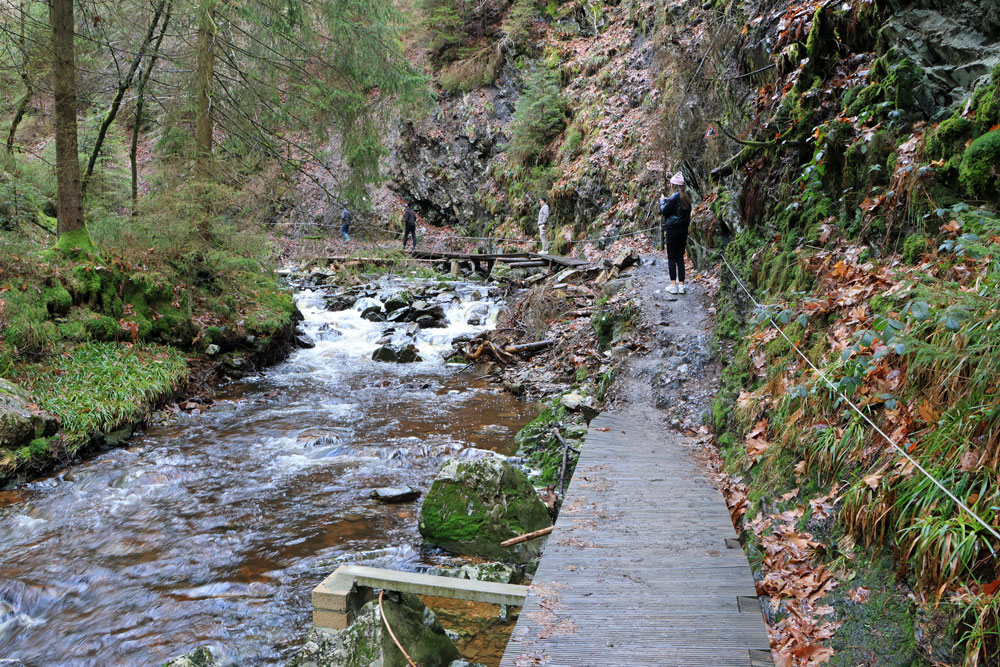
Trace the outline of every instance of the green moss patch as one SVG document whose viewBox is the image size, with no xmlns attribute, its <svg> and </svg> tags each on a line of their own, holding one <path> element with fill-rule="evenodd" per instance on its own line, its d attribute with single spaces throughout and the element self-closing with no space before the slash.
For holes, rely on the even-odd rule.
<svg viewBox="0 0 1000 667">
<path fill-rule="evenodd" d="M 1000 200 L 1000 130 L 993 130 L 975 140 L 964 153 L 959 171 L 959 179 L 969 195 L 991 201 Z"/>
<path fill-rule="evenodd" d="M 499 543 L 518 535 L 547 527 L 552 524 L 547 509 L 540 500 L 527 477 L 507 462 L 491 458 L 484 458 L 470 461 L 450 460 L 436 477 L 422 504 L 419 530 L 428 542 L 456 553 L 478 556 L 506 562 L 526 563 L 540 552 L 541 544 L 536 540 L 505 548 Z"/>
</svg>

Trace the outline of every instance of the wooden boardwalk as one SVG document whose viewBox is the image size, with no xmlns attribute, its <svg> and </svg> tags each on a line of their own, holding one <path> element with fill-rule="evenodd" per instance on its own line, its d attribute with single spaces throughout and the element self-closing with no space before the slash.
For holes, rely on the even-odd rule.
<svg viewBox="0 0 1000 667">
<path fill-rule="evenodd" d="M 773 664 L 767 634 L 748 562 L 740 546 L 721 493 L 713 487 L 703 466 L 695 460 L 683 437 L 643 419 L 603 414 L 593 420 L 564 503 L 503 659 L 501 667 L 647 665 L 686 667 L 761 667 Z"/>
<path fill-rule="evenodd" d="M 575 268 L 591 266 L 593 262 L 559 255 L 527 252 L 519 252 L 488 254 L 475 254 L 426 250 L 407 251 L 402 259 L 406 261 L 414 261 L 440 265 L 446 273 L 451 262 L 456 262 L 488 277 L 496 263 L 506 264 L 512 268 L 546 268 L 553 270 L 560 268 Z M 328 262 L 338 264 L 370 264 L 380 265 L 396 263 L 397 258 L 388 257 L 331 256 L 326 258 Z"/>
</svg>

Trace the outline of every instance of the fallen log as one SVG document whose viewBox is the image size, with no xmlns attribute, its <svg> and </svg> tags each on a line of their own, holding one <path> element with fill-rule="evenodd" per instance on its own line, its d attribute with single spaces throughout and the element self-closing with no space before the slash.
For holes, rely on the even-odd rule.
<svg viewBox="0 0 1000 667">
<path fill-rule="evenodd" d="M 513 262 L 507 264 L 508 267 L 514 269 L 529 268 L 544 267 L 548 266 L 548 262 L 544 261 L 536 260 L 535 261 Z"/>
<path fill-rule="evenodd" d="M 553 345 L 558 341 L 555 339 L 547 339 L 545 340 L 522 344 L 509 346 L 504 349 L 509 354 L 515 354 L 533 352 L 543 350 Z"/>
<path fill-rule="evenodd" d="M 518 536 L 505 541 L 499 545 L 503 547 L 508 547 L 535 539 L 549 534 L 553 532 L 554 526 L 545 528 Z"/>
</svg>

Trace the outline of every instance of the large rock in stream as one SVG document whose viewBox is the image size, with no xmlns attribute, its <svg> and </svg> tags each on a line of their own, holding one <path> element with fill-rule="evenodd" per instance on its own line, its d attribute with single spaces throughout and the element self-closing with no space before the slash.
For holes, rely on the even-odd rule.
<svg viewBox="0 0 1000 667">
<path fill-rule="evenodd" d="M 380 613 L 378 601 L 374 600 L 364 605 L 349 628 L 338 632 L 315 628 L 309 632 L 305 644 L 285 667 L 408 667 L 408 663 L 395 645 L 386 629 Z M 448 667 L 452 662 L 461 659 L 458 651 L 433 614 L 416 595 L 386 592 L 383 604 L 386 618 L 397 639 L 415 663 L 424 667 Z"/>
<path fill-rule="evenodd" d="M 550 515 L 525 474 L 502 459 L 482 458 L 473 460 L 453 459 L 446 464 L 435 479 L 422 504 L 419 530 L 428 542 L 456 553 L 483 557 L 507 562 L 526 563 L 540 554 L 544 540 L 534 540 L 509 547 L 501 547 L 499 543 L 516 536 L 551 526 Z"/>
<path fill-rule="evenodd" d="M 412 344 L 404 346 L 403 345 L 385 344 L 375 350 L 372 356 L 372 360 L 383 362 L 410 363 L 422 361 L 417 348 Z"/>
<path fill-rule="evenodd" d="M 13 450 L 24 446 L 34 439 L 54 435 L 58 428 L 58 420 L 53 416 L 37 408 L 33 403 L 29 394 L 23 388 L 0 378 L 0 448 Z"/>
</svg>

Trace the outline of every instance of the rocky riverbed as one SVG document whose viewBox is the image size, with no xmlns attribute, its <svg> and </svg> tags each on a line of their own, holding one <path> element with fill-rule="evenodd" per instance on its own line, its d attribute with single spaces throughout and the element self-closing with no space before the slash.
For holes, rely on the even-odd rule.
<svg viewBox="0 0 1000 667">
<path fill-rule="evenodd" d="M 326 302 L 343 291 L 318 274 L 302 279 L 297 298 L 311 347 L 297 349 L 285 362 L 265 371 L 255 370 L 222 388 L 211 401 L 164 412 L 162 420 L 127 445 L 0 496 L 0 655 L 32 664 L 101 665 L 149 665 L 204 646 L 222 663 L 282 665 L 299 649 L 310 623 L 309 591 L 341 562 L 356 562 L 421 572 L 467 562 L 426 546 L 418 531 L 419 508 L 412 500 L 393 504 L 370 497 L 376 487 L 411 487 L 426 495 L 436 474 L 451 456 L 467 460 L 512 456 L 515 434 L 538 409 L 478 379 L 475 370 L 446 362 L 454 337 L 476 334 L 494 325 L 501 306 L 488 285 L 381 277 L 352 290 L 353 301 L 343 310 L 330 310 Z M 412 311 L 422 299 L 445 326 L 362 318 L 363 310 L 377 306 L 380 312 L 405 291 Z M 413 345 L 422 360 L 404 364 L 374 361 L 371 356 L 380 346 Z M 453 625 L 456 640 L 467 631 Z"/>
</svg>

